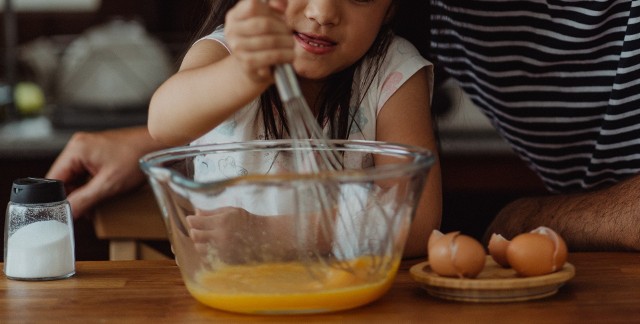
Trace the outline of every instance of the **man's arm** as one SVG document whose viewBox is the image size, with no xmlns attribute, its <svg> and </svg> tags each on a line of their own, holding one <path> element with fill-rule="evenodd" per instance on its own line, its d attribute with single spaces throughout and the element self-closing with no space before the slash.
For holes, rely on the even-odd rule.
<svg viewBox="0 0 640 324">
<path fill-rule="evenodd" d="M 501 234 L 509 239 L 520 233 L 529 231 L 542 225 L 552 228 L 564 238 L 572 251 L 585 250 L 640 250 L 640 174 L 610 187 L 595 191 L 577 194 L 524 198 L 514 201 L 501 210 L 485 233 L 484 241 L 487 242 L 492 233 Z"/>
</svg>

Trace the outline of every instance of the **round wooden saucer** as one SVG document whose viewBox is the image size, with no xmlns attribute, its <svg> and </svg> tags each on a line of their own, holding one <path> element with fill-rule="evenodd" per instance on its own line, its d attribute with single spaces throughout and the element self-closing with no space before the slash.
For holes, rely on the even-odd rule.
<svg viewBox="0 0 640 324">
<path fill-rule="evenodd" d="M 411 277 L 422 285 L 422 286 L 430 295 L 444 299 L 471 302 L 509 302 L 522 301 L 543 298 L 555 294 L 562 285 L 575 276 L 575 267 L 567 262 L 561 270 L 547 275 L 531 277 L 519 277 L 513 269 L 502 268 L 488 255 L 485 266 L 482 272 L 475 279 L 442 277 L 432 271 L 427 261 L 414 265 L 410 270 Z"/>
</svg>

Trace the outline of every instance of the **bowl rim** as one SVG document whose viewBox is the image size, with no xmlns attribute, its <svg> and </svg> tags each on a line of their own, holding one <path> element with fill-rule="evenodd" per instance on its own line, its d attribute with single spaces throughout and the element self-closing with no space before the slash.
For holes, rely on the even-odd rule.
<svg viewBox="0 0 640 324">
<path fill-rule="evenodd" d="M 251 182 L 272 183 L 287 181 L 318 181 L 349 182 L 368 181 L 395 177 L 420 171 L 428 172 L 435 161 L 435 157 L 432 151 L 426 148 L 398 143 L 366 140 L 325 140 L 331 145 L 343 151 L 364 151 L 372 153 L 384 153 L 413 158 L 415 162 L 404 164 L 400 168 L 394 163 L 365 169 L 352 169 L 303 174 L 297 173 L 240 176 L 228 179 L 205 182 L 197 182 L 189 179 L 176 171 L 157 166 L 172 160 L 181 159 L 209 152 L 217 152 L 232 151 L 237 152 L 273 149 L 292 151 L 300 148 L 292 147 L 293 139 L 277 139 L 275 140 L 252 140 L 248 141 L 181 146 L 169 148 L 147 153 L 139 159 L 139 167 L 151 178 L 160 174 L 164 177 L 169 176 L 172 182 L 191 188 L 200 188 L 232 183 L 239 184 Z M 329 149 L 325 144 L 317 140 L 310 139 L 305 141 L 317 148 Z M 163 172 L 154 172 L 154 169 L 167 170 Z"/>
</svg>

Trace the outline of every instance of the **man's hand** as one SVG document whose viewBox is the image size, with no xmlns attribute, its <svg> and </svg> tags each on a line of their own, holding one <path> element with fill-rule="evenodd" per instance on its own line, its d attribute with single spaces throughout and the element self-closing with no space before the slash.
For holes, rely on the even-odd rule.
<svg viewBox="0 0 640 324">
<path fill-rule="evenodd" d="M 144 180 L 144 176 L 138 165 L 138 160 L 142 155 L 163 147 L 151 139 L 145 126 L 91 133 L 85 132 L 79 132 L 73 135 L 46 175 L 47 178 L 58 179 L 64 182 L 74 218 L 78 218 L 86 214 L 100 201 L 131 189 L 141 184 Z"/>
</svg>

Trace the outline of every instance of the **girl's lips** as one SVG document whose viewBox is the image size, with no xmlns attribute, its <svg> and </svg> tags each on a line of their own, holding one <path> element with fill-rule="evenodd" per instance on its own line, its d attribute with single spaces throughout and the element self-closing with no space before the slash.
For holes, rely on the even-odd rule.
<svg viewBox="0 0 640 324">
<path fill-rule="evenodd" d="M 337 43 L 336 43 L 325 37 L 313 35 L 298 33 L 294 33 L 294 36 L 297 42 L 301 45 L 303 49 L 313 54 L 326 54 L 334 50 Z"/>
</svg>

